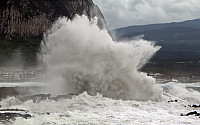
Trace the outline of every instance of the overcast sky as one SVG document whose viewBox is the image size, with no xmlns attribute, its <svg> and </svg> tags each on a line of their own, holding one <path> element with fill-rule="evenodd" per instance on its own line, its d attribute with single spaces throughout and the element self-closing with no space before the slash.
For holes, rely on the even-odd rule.
<svg viewBox="0 0 200 125">
<path fill-rule="evenodd" d="M 193 19 L 200 18 L 200 0 L 92 0 L 96 3 L 95 4 L 99 6 L 110 28 L 111 29 L 128 26 L 133 25 L 159 23 L 167 22 L 180 21 L 191 19 Z"/>
</svg>

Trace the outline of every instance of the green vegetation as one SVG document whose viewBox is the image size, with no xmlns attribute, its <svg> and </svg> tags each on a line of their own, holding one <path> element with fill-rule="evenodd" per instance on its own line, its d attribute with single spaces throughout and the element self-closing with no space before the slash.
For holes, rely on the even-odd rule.
<svg viewBox="0 0 200 125">
<path fill-rule="evenodd" d="M 14 64 L 13 63 L 9 61 L 16 61 L 11 59 L 20 54 L 21 56 L 17 58 L 21 58 L 21 62 L 16 62 L 19 63 L 23 63 L 20 65 L 27 66 L 32 66 L 37 64 L 37 53 L 38 53 L 40 49 L 41 37 L 37 36 L 39 37 L 29 38 L 25 38 L 16 34 L 15 34 L 13 38 L 10 40 L 6 39 L 4 36 L 0 36 L 0 65 L 2 66 Z"/>
</svg>

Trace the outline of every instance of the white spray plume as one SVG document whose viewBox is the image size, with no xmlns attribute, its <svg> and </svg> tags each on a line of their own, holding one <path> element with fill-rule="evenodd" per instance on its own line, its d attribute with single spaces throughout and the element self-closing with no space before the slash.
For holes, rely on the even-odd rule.
<svg viewBox="0 0 200 125">
<path fill-rule="evenodd" d="M 73 20 L 69 20 L 64 17 L 59 19 L 50 30 L 46 33 L 44 41 L 44 46 L 42 47 L 42 51 L 44 55 L 44 62 L 47 66 L 47 75 L 48 83 L 47 88 L 51 94 L 81 93 L 85 91 L 94 96 L 96 93 L 100 93 L 104 96 L 117 99 L 122 99 L 149 100 L 160 101 L 162 93 L 162 89 L 155 86 L 155 79 L 148 76 L 144 73 L 138 71 L 139 68 L 145 64 L 145 63 L 160 47 L 156 46 L 152 43 L 141 39 L 133 41 L 125 42 L 114 42 L 106 30 L 100 30 L 97 25 L 97 19 L 95 18 L 91 21 L 85 16 L 76 16 Z"/>
</svg>

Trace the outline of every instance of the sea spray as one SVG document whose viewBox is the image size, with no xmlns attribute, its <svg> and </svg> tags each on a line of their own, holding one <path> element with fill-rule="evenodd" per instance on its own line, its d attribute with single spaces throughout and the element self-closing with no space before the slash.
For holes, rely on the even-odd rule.
<svg viewBox="0 0 200 125">
<path fill-rule="evenodd" d="M 100 93 L 104 96 L 117 99 L 151 100 L 158 101 L 161 99 L 162 89 L 155 86 L 155 79 L 146 75 L 146 74 L 138 71 L 138 69 L 146 63 L 160 47 L 156 46 L 151 42 L 140 39 L 127 42 L 114 42 L 106 30 L 100 30 L 97 25 L 97 18 L 90 20 L 85 16 L 76 16 L 73 20 L 69 20 L 65 17 L 61 18 L 54 24 L 52 28 L 47 31 L 44 38 L 44 42 L 42 46 L 43 60 L 46 65 L 47 79 L 47 89 L 49 93 L 58 95 L 59 94 L 74 93 L 78 94 L 87 91 L 90 95 L 94 95 Z"/>
</svg>

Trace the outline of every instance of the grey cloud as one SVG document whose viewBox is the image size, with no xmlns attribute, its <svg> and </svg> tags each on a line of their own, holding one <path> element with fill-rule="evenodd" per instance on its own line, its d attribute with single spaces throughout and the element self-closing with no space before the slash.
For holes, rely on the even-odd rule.
<svg viewBox="0 0 200 125">
<path fill-rule="evenodd" d="M 169 22 L 176 21 L 180 21 L 190 19 L 200 18 L 200 13 L 199 15 L 200 9 L 200 0 L 94 0 L 95 4 L 97 4 L 100 8 L 104 15 L 111 29 L 121 27 L 132 25 L 148 24 L 155 23 Z"/>
</svg>

